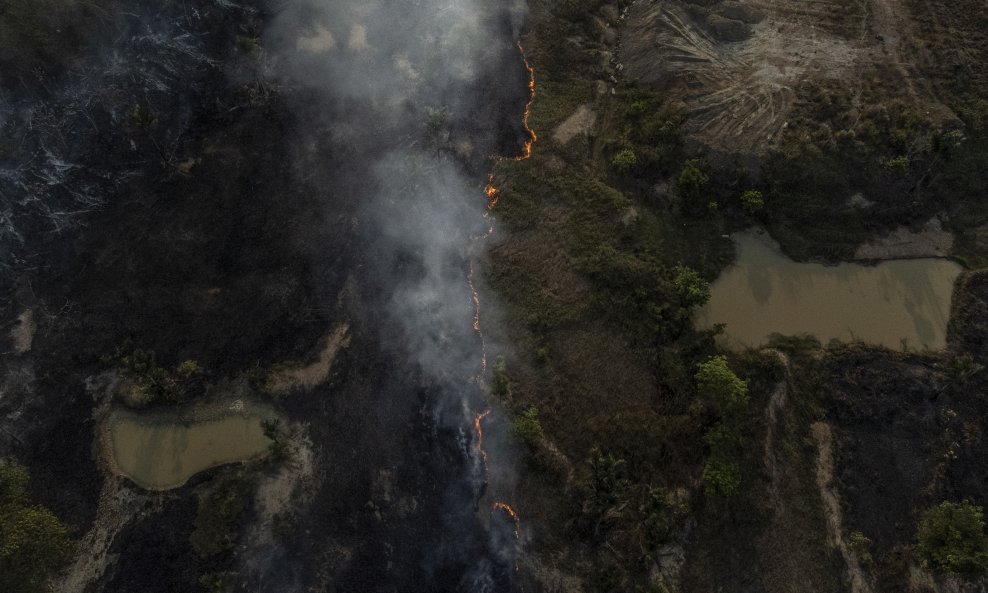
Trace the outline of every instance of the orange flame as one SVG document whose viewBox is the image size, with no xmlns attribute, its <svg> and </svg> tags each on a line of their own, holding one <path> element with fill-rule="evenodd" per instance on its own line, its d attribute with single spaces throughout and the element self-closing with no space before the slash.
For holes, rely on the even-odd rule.
<svg viewBox="0 0 988 593">
<path fill-rule="evenodd" d="M 513 531 L 516 543 L 516 544 L 520 542 L 520 519 L 518 515 L 512 507 L 506 503 L 498 501 L 494 503 L 493 508 L 495 512 L 500 511 L 507 515 L 513 521 Z M 520 568 L 516 560 L 515 567 L 516 573 L 520 573 Z"/>
<path fill-rule="evenodd" d="M 514 534 L 517 541 L 520 537 L 520 518 L 514 509 L 506 503 L 498 501 L 494 503 L 493 508 L 494 510 L 503 512 L 509 516 L 514 524 Z"/>
<path fill-rule="evenodd" d="M 519 40 L 517 45 L 529 76 L 528 88 L 530 95 L 523 113 L 523 126 L 528 136 L 520 155 L 512 157 L 495 157 L 495 162 L 509 158 L 515 161 L 528 160 L 532 155 L 533 144 L 539 139 L 529 124 L 531 108 L 536 96 L 536 79 L 534 69 L 527 59 L 523 45 Z M 487 359 L 486 346 L 480 322 L 480 299 L 474 283 L 474 266 L 471 261 L 468 276 L 468 282 L 474 306 L 473 329 L 480 337 L 482 350 L 481 358 L 482 372 L 477 378 L 480 382 L 487 369 Z M 489 174 L 484 190 L 487 201 L 487 211 L 484 215 L 489 227 L 486 235 L 474 239 L 487 239 L 493 234 L 494 230 L 492 213 L 498 203 L 500 191 L 495 184 L 495 174 L 492 170 Z M 487 454 L 483 445 L 483 421 L 490 413 L 489 409 L 475 415 L 473 425 L 475 436 L 474 448 L 483 465 L 484 472 L 487 472 Z M 500 501 L 494 503 L 492 511 L 505 513 L 512 521 L 515 540 L 520 542 L 520 519 L 517 513 L 509 504 Z M 520 570 L 516 563 L 515 570 Z"/>
<path fill-rule="evenodd" d="M 529 74 L 529 78 L 528 87 L 530 95 L 529 100 L 525 107 L 523 118 L 523 125 L 529 137 L 524 146 L 522 154 L 513 159 L 517 161 L 525 160 L 531 157 L 533 144 L 537 141 L 537 135 L 529 125 L 532 104 L 536 96 L 536 79 L 534 70 L 527 58 L 521 41 L 518 41 L 517 45 L 521 53 L 524 65 Z"/>
<path fill-rule="evenodd" d="M 474 306 L 473 327 L 474 332 L 481 338 L 481 378 L 486 371 L 487 367 L 486 345 L 481 331 L 480 320 L 480 312 L 481 308 L 479 294 L 475 287 L 474 278 L 474 266 L 471 261 L 468 276 L 468 284 Z"/>
<path fill-rule="evenodd" d="M 485 471 L 486 471 L 487 454 L 483 447 L 483 430 L 482 421 L 490 414 L 490 410 L 486 410 L 475 415 L 474 422 L 474 429 L 476 437 L 475 444 L 475 448 L 483 462 Z"/>
</svg>

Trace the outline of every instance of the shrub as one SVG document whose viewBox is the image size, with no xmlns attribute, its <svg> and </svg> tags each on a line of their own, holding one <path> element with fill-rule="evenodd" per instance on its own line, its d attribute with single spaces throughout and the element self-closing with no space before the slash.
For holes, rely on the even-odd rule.
<svg viewBox="0 0 988 593">
<path fill-rule="evenodd" d="M 71 554 L 72 546 L 68 527 L 45 507 L 31 505 L 27 497 L 28 474 L 22 467 L 0 460 L 0 591 L 7 593 L 42 593 L 48 590 L 48 578 L 68 560 Z"/>
<path fill-rule="evenodd" d="M 748 190 L 743 193 L 741 197 L 741 202 L 744 212 L 750 215 L 754 214 L 762 210 L 765 204 L 762 192 L 755 190 Z"/>
<path fill-rule="evenodd" d="M 676 188 L 679 195 L 684 199 L 692 203 L 699 202 L 702 196 L 703 192 L 709 181 L 708 175 L 702 170 L 702 159 L 692 159 L 685 162 L 683 169 L 678 177 L 676 181 Z"/>
<path fill-rule="evenodd" d="M 859 531 L 855 531 L 849 534 L 848 543 L 850 550 L 862 565 L 872 565 L 873 559 L 870 549 L 872 541 Z"/>
<path fill-rule="evenodd" d="M 625 486 L 625 480 L 623 475 L 625 462 L 610 454 L 604 454 L 597 446 L 590 451 L 590 457 L 588 461 L 591 471 L 587 484 L 588 496 L 583 505 L 584 511 L 595 523 L 593 531 L 596 536 L 608 512 L 618 504 L 622 492 Z"/>
<path fill-rule="evenodd" d="M 269 452 L 274 459 L 280 461 L 288 458 L 289 446 L 287 438 L 281 427 L 280 421 L 276 419 L 261 420 L 261 426 L 264 436 L 272 441 L 269 447 Z"/>
<path fill-rule="evenodd" d="M 492 382 L 492 391 L 494 395 L 500 398 L 505 398 L 509 393 L 509 380 L 507 370 L 506 363 L 503 357 L 498 357 L 493 367 Z"/>
<path fill-rule="evenodd" d="M 945 501 L 940 504 L 924 512 L 919 523 L 916 551 L 935 571 L 959 575 L 968 578 L 975 578 L 985 573 L 988 568 L 988 538 L 985 533 L 984 509 L 967 502 L 956 503 Z"/>
<path fill-rule="evenodd" d="M 633 170 L 638 165 L 638 159 L 636 154 L 632 148 L 625 148 L 616 154 L 612 161 L 613 168 L 620 173 L 627 173 Z"/>
<path fill-rule="evenodd" d="M 741 483 L 741 475 L 740 464 L 738 460 L 741 444 L 741 438 L 731 426 L 724 421 L 715 426 L 703 437 L 710 450 L 710 455 L 704 468 L 703 475 L 704 488 L 708 494 L 726 497 L 731 497 L 739 491 Z"/>
<path fill-rule="evenodd" d="M 646 492 L 645 500 L 640 509 L 643 516 L 642 525 L 646 548 L 653 551 L 662 546 L 671 542 L 675 537 L 675 532 L 678 510 L 670 504 L 668 492 L 663 488 L 649 488 Z"/>
<path fill-rule="evenodd" d="M 884 157 L 879 161 L 884 169 L 891 171 L 903 171 L 908 168 L 910 162 L 908 157 L 904 155 L 893 157 Z"/>
</svg>

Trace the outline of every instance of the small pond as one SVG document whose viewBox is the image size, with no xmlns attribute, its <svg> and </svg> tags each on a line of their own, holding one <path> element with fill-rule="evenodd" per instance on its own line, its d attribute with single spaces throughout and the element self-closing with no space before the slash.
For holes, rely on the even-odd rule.
<svg viewBox="0 0 988 593">
<path fill-rule="evenodd" d="M 146 489 L 165 490 L 179 487 L 195 474 L 216 466 L 258 458 L 266 454 L 271 442 L 263 433 L 261 421 L 277 417 L 271 409 L 259 404 L 246 403 L 238 400 L 232 403 L 190 406 L 165 410 L 138 411 L 122 408 L 112 409 L 105 422 L 103 436 L 104 448 L 113 469 Z"/>
<path fill-rule="evenodd" d="M 725 338 L 727 347 L 759 346 L 765 344 L 772 333 L 787 335 L 811 334 L 825 345 L 834 339 L 848 342 L 857 340 L 894 349 L 941 349 L 945 346 L 953 283 L 963 268 L 948 260 L 935 258 L 886 261 L 873 266 L 848 263 L 831 266 L 813 263 L 797 263 L 786 257 L 767 234 L 748 231 L 734 236 L 738 249 L 738 260 L 713 283 L 711 301 L 698 312 L 698 327 L 710 327 L 716 323 L 726 323 Z"/>
</svg>

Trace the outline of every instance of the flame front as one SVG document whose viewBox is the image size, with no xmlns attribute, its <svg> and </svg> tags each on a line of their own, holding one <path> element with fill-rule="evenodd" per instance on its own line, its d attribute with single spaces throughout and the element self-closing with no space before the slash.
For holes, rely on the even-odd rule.
<svg viewBox="0 0 988 593">
<path fill-rule="evenodd" d="M 528 86 L 529 96 L 523 115 L 523 126 L 528 137 L 519 155 L 512 157 L 494 157 L 494 162 L 510 159 L 514 161 L 528 160 L 532 155 L 533 145 L 538 139 L 536 134 L 529 124 L 531 110 L 536 94 L 536 84 L 535 71 L 527 59 L 523 45 L 519 40 L 517 45 L 529 76 Z M 481 373 L 476 379 L 481 382 L 487 370 L 487 358 L 486 345 L 481 327 L 481 303 L 474 279 L 474 266 L 471 261 L 468 276 L 468 282 L 474 307 L 473 330 L 481 339 Z M 473 238 L 477 240 L 486 240 L 494 234 L 493 211 L 499 202 L 500 192 L 495 183 L 495 173 L 491 171 L 484 189 L 487 202 L 487 210 L 483 216 L 489 225 L 485 235 Z M 483 441 L 483 420 L 492 412 L 489 408 L 474 415 L 473 427 L 474 433 L 474 452 L 480 466 L 479 470 L 486 476 L 487 470 L 487 455 Z M 508 516 L 513 524 L 513 531 L 516 543 L 520 542 L 520 520 L 516 511 L 507 503 L 498 501 L 493 504 L 492 513 L 501 512 Z M 519 571 L 517 563 L 514 570 Z"/>
<path fill-rule="evenodd" d="M 529 75 L 528 89 L 530 94 L 529 99 L 525 107 L 523 118 L 523 125 L 525 130 L 529 137 L 524 146 L 522 154 L 513 159 L 517 161 L 525 160 L 531 157 L 533 144 L 537 141 L 537 134 L 529 127 L 529 120 L 531 112 L 531 107 L 536 95 L 536 82 L 535 71 L 527 59 L 524 48 L 520 40 L 517 45 L 521 53 L 524 65 Z"/>
</svg>

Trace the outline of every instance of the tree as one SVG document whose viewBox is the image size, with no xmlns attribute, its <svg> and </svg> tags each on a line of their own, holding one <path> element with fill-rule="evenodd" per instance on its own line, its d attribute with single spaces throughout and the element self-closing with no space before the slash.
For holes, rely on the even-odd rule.
<svg viewBox="0 0 988 593">
<path fill-rule="evenodd" d="M 653 551 L 675 539 L 676 523 L 682 513 L 682 509 L 670 503 L 669 493 L 663 488 L 649 487 L 645 495 L 645 500 L 640 509 L 643 516 L 642 523 L 645 547 Z"/>
<path fill-rule="evenodd" d="M 677 265 L 674 270 L 675 274 L 673 282 L 674 289 L 682 307 L 687 309 L 698 306 L 702 306 L 709 301 L 711 294 L 709 283 L 701 277 L 699 273 L 691 268 L 681 265 Z"/>
<path fill-rule="evenodd" d="M 70 558 L 73 543 L 69 537 L 69 528 L 46 508 L 30 504 L 27 495 L 28 474 L 23 468 L 11 463 L 0 461 L 0 591 L 7 593 L 41 593 L 48 590 L 47 579 Z"/>
<path fill-rule="evenodd" d="M 533 449 L 538 447 L 542 442 L 544 438 L 544 432 L 538 417 L 538 408 L 534 405 L 530 407 L 513 421 L 511 427 L 511 432 L 512 436 Z"/>
<path fill-rule="evenodd" d="M 689 202 L 694 203 L 698 203 L 702 197 L 703 191 L 709 181 L 708 175 L 702 170 L 702 159 L 691 159 L 686 162 L 676 182 L 677 191 L 680 196 Z"/>
<path fill-rule="evenodd" d="M 503 399 L 509 395 L 510 390 L 510 386 L 506 363 L 503 357 L 498 357 L 493 367 L 492 382 L 492 393 L 496 396 Z"/>
<path fill-rule="evenodd" d="M 722 356 L 716 356 L 699 365 L 695 376 L 699 392 L 704 397 L 714 402 L 718 407 L 722 415 L 726 416 L 745 407 L 748 401 L 748 387 L 747 382 L 741 379 L 729 368 L 726 357 Z"/>
<path fill-rule="evenodd" d="M 740 490 L 741 482 L 741 473 L 740 464 L 738 460 L 741 448 L 741 440 L 735 431 L 725 421 L 714 426 L 703 438 L 711 451 L 703 472 L 703 479 L 705 490 L 709 494 L 727 497 L 733 496 Z"/>
<path fill-rule="evenodd" d="M 741 200 L 742 207 L 746 214 L 752 215 L 762 210 L 765 204 L 762 192 L 755 190 L 748 190 L 742 193 Z"/>
<path fill-rule="evenodd" d="M 594 535 L 598 534 L 601 526 L 611 510 L 619 503 L 621 493 L 625 485 L 623 473 L 625 463 L 623 459 L 619 459 L 610 454 L 604 454 L 597 446 L 590 451 L 590 457 L 588 461 L 591 471 L 588 482 L 588 496 L 584 503 L 584 512 L 594 523 L 593 531 Z"/>
<path fill-rule="evenodd" d="M 985 525 L 983 508 L 966 501 L 959 503 L 945 501 L 940 504 L 924 512 L 919 523 L 916 552 L 936 571 L 953 574 L 972 579 L 982 575 L 988 570 L 988 538 L 985 534 Z"/>
<path fill-rule="evenodd" d="M 741 485 L 740 457 L 742 452 L 741 422 L 748 403 L 748 383 L 741 379 L 730 369 L 724 356 L 716 356 L 699 365 L 695 376 L 701 396 L 714 403 L 721 415 L 720 421 L 709 430 L 704 438 L 709 450 L 709 456 L 703 474 L 705 490 L 710 494 L 729 497 L 737 493 Z"/>
</svg>

